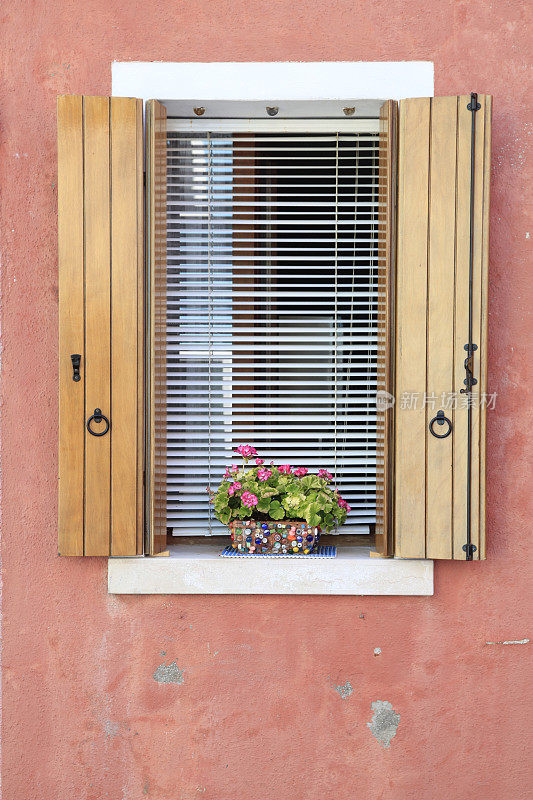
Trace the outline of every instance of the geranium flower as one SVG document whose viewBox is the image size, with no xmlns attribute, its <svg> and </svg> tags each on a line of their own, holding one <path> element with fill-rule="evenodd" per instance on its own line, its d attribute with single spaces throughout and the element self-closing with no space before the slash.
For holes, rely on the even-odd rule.
<svg viewBox="0 0 533 800">
<path fill-rule="evenodd" d="M 294 470 L 293 474 L 297 477 L 303 477 L 308 473 L 308 469 L 303 467 L 299 467 L 295 469 Z"/>
<path fill-rule="evenodd" d="M 257 456 L 257 451 L 253 446 L 249 445 L 240 445 L 234 452 L 240 455 L 247 461 L 254 456 Z"/>
<path fill-rule="evenodd" d="M 246 506 L 252 508 L 258 504 L 258 498 L 252 492 L 245 491 L 242 496 L 242 503 Z"/>
<path fill-rule="evenodd" d="M 261 466 L 264 464 L 264 460 L 260 458 L 256 458 L 255 461 L 255 462 L 257 466 Z"/>
<path fill-rule="evenodd" d="M 265 468 L 261 468 L 260 470 L 259 468 L 257 475 L 260 481 L 264 481 L 268 480 L 271 476 L 272 475 L 272 471 Z"/>
<path fill-rule="evenodd" d="M 234 482 L 234 483 L 230 485 L 228 492 L 229 495 L 232 496 L 238 491 L 242 488 L 242 486 L 241 482 Z"/>
<path fill-rule="evenodd" d="M 239 471 L 239 467 L 236 465 L 232 465 L 231 472 L 234 474 L 238 472 Z"/>
<path fill-rule="evenodd" d="M 348 513 L 351 509 L 351 508 L 345 500 L 339 495 L 337 498 L 337 502 L 339 507 L 343 509 Z"/>
<path fill-rule="evenodd" d="M 328 480 L 332 480 L 333 478 L 332 474 L 325 469 L 321 468 L 318 472 L 318 477 L 321 478 Z"/>
<path fill-rule="evenodd" d="M 292 473 L 292 469 L 291 465 L 286 464 L 288 465 L 280 465 L 278 468 L 279 472 L 283 474 L 290 474 Z"/>
</svg>

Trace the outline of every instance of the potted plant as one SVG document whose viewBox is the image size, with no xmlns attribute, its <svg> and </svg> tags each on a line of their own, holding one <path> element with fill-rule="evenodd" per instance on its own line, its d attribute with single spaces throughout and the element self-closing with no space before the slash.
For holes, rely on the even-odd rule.
<svg viewBox="0 0 533 800">
<path fill-rule="evenodd" d="M 208 487 L 216 518 L 231 529 L 232 548 L 242 552 L 285 554 L 308 554 L 313 549 L 321 533 L 343 524 L 351 508 L 331 484 L 333 477 L 326 469 L 320 469 L 317 474 L 312 474 L 304 467 L 293 467 L 287 463 L 276 467 L 272 461 L 267 467 L 252 445 L 240 445 L 235 452 L 243 457 L 242 467 L 235 465 L 226 468 L 221 484 L 215 492 Z M 254 466 L 247 466 L 253 458 Z"/>
</svg>

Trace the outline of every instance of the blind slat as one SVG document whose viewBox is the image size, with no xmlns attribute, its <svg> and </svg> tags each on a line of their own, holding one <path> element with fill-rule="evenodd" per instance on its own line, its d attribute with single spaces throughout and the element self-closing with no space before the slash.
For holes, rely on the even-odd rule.
<svg viewBox="0 0 533 800">
<path fill-rule="evenodd" d="M 378 233 L 377 216 L 383 205 L 383 186 L 378 173 L 378 135 L 365 133 L 275 134 L 188 133 L 168 132 L 167 168 L 167 299 L 167 413 L 167 523 L 177 535 L 223 533 L 226 529 L 215 520 L 204 489 L 207 483 L 215 487 L 228 463 L 239 463 L 232 452 L 240 442 L 254 443 L 264 460 L 309 467 L 313 472 L 323 466 L 335 475 L 335 483 L 352 508 L 342 533 L 364 533 L 375 520 L 377 319 L 380 308 L 377 298 L 378 261 L 384 249 Z"/>
</svg>

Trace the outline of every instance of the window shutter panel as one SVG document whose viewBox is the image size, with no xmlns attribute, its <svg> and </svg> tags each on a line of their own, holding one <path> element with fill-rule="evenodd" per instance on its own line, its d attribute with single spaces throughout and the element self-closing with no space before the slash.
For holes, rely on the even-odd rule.
<svg viewBox="0 0 533 800">
<path fill-rule="evenodd" d="M 167 144 L 166 107 L 157 101 L 149 100 L 146 107 L 146 188 L 147 222 L 148 294 L 147 332 L 148 342 L 147 377 L 148 381 L 147 440 L 146 502 L 148 525 L 147 548 L 149 554 L 155 555 L 163 551 L 166 545 L 167 441 L 167 379 L 166 375 L 167 319 L 167 214 L 166 210 Z"/>
<path fill-rule="evenodd" d="M 59 554 L 64 555 L 131 556 L 142 552 L 142 482 L 143 452 L 141 439 L 143 406 L 143 299 L 141 278 L 143 261 L 142 132 L 142 101 L 129 98 L 62 96 L 58 101 L 59 318 L 60 395 L 59 468 Z M 109 420 L 109 431 L 103 435 L 92 436 L 86 425 L 93 414 L 91 429 L 101 435 L 106 422 L 99 421 L 96 408 Z M 74 381 L 72 355 L 80 355 L 79 380 Z"/>
<path fill-rule="evenodd" d="M 440 558 L 465 560 L 470 515 L 470 536 L 474 559 L 485 559 L 485 421 L 488 234 L 491 96 L 478 95 L 479 110 L 474 115 L 468 107 L 471 96 L 409 99 L 400 102 L 399 117 L 397 289 L 396 303 L 395 516 L 395 556 L 410 558 Z M 467 349 L 469 341 L 469 313 L 471 317 L 474 384 L 471 391 L 471 412 L 465 388 Z M 430 424 L 441 410 L 451 423 L 451 435 L 438 439 L 430 433 Z M 447 423 L 433 423 L 437 434 L 446 433 Z M 469 254 L 472 233 L 472 262 Z"/>
<path fill-rule="evenodd" d="M 379 163 L 379 214 L 378 237 L 379 241 L 377 319 L 377 392 L 376 415 L 376 504 L 375 549 L 378 554 L 384 556 L 392 555 L 393 538 L 392 533 L 392 514 L 393 410 L 391 403 L 394 391 L 393 380 L 394 283 L 396 168 L 397 127 L 398 103 L 390 100 L 383 104 L 380 110 Z"/>
</svg>

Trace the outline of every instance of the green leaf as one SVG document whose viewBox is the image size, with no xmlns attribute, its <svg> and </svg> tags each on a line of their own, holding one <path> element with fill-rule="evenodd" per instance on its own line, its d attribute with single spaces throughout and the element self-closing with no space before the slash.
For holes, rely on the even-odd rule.
<svg viewBox="0 0 533 800">
<path fill-rule="evenodd" d="M 258 511 L 265 513 L 265 514 L 269 512 L 269 510 L 271 503 L 270 499 L 268 496 L 260 499 L 256 507 Z"/>
<path fill-rule="evenodd" d="M 304 517 L 309 525 L 314 526 L 319 525 L 321 521 L 320 512 L 320 507 L 318 503 L 314 502 L 307 505 L 305 509 Z"/>
<path fill-rule="evenodd" d="M 217 517 L 221 523 L 226 525 L 229 524 L 232 514 L 231 510 L 229 509 L 225 509 L 227 510 L 221 511 L 222 512 L 216 514 Z"/>
<path fill-rule="evenodd" d="M 277 520 L 285 518 L 285 511 L 281 505 L 278 500 L 273 500 L 270 504 L 268 512 L 269 518 Z"/>
</svg>

